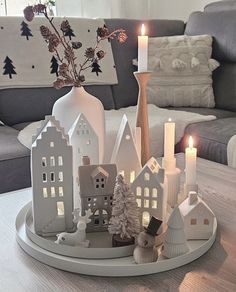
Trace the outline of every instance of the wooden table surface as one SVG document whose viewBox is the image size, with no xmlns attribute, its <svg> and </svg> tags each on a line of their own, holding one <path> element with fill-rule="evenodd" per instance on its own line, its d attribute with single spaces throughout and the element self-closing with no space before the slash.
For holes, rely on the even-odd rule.
<svg viewBox="0 0 236 292">
<path fill-rule="evenodd" d="M 75 274 L 58 270 L 45 265 L 30 257 L 20 248 L 15 239 L 15 217 L 18 212 L 30 199 L 30 189 L 26 189 L 14 192 L 4 194 L 0 194 L 0 229 L 1 233 L 0 246 L 0 291 L 13 292 L 23 291 L 28 292 L 37 291 L 41 292 L 46 291 L 84 291 L 94 292 L 105 291 L 109 292 L 118 291 L 133 291 L 137 292 L 162 291 L 191 291 L 203 292 L 219 291 L 223 292 L 230 291 L 236 291 L 236 170 L 225 166 L 201 159 L 198 159 L 198 171 L 197 176 L 200 189 L 204 199 L 214 212 L 217 218 L 219 227 L 216 241 L 213 246 L 207 253 L 197 260 L 187 265 L 170 271 L 152 275 L 139 277 L 116 278 L 94 277 Z M 183 155 L 179 154 L 177 157 L 178 166 L 183 170 L 184 162 Z"/>
</svg>

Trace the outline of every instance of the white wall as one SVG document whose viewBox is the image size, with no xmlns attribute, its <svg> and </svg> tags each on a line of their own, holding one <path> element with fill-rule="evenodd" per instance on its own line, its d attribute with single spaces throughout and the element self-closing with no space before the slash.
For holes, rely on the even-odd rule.
<svg viewBox="0 0 236 292">
<path fill-rule="evenodd" d="M 91 18 L 96 17 L 106 18 L 113 17 L 118 17 L 131 18 L 144 19 L 151 18 L 178 19 L 187 20 L 191 12 L 198 10 L 203 10 L 204 6 L 209 3 L 215 0 L 56 0 L 57 5 L 57 9 L 58 15 L 63 16 L 72 16 L 87 17 Z"/>
</svg>

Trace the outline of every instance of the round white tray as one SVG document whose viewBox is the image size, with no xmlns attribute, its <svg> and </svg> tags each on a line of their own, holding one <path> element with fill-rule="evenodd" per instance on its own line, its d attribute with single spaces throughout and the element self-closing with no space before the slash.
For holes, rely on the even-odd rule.
<svg viewBox="0 0 236 292">
<path fill-rule="evenodd" d="M 111 235 L 107 232 L 97 232 L 87 233 L 87 237 L 90 241 L 90 247 L 88 248 L 76 246 L 68 246 L 55 243 L 56 237 L 42 237 L 36 234 L 34 230 L 33 224 L 32 211 L 31 205 L 29 202 L 25 218 L 25 224 L 26 234 L 30 240 L 42 248 L 57 254 L 63 255 L 71 257 L 93 259 L 102 259 L 124 257 L 133 255 L 134 245 L 119 247 L 112 247 L 112 240 Z"/>
<path fill-rule="evenodd" d="M 188 253 L 178 257 L 170 259 L 162 259 L 157 261 L 157 262 L 145 264 L 135 264 L 132 256 L 112 259 L 84 259 L 60 255 L 49 251 L 42 248 L 29 239 L 26 233 L 25 223 L 26 215 L 30 207 L 30 204 L 26 204 L 18 214 L 16 220 L 16 235 L 17 241 L 24 251 L 34 258 L 50 266 L 63 270 L 81 274 L 100 276 L 122 277 L 123 276 L 134 276 L 152 274 L 176 268 L 195 260 L 209 250 L 215 240 L 217 228 L 217 221 L 215 218 L 214 227 L 214 231 L 209 240 L 192 240 L 188 242 L 190 249 Z"/>
</svg>

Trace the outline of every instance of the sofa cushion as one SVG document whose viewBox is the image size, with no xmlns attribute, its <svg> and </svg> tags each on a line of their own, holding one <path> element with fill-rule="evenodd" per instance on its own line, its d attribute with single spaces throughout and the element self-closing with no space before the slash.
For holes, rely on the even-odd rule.
<svg viewBox="0 0 236 292">
<path fill-rule="evenodd" d="M 137 102 L 138 90 L 137 82 L 134 77 L 133 73 L 136 69 L 136 67 L 132 66 L 132 60 L 137 58 L 137 37 L 140 32 L 142 21 L 138 20 L 120 19 L 106 19 L 105 22 L 109 29 L 112 30 L 118 27 L 121 27 L 126 30 L 128 37 L 127 41 L 121 46 L 116 42 L 112 42 L 112 47 L 117 71 L 118 81 L 118 85 L 113 85 L 112 90 L 116 109 L 133 105 L 136 105 Z M 148 35 L 153 37 L 157 36 L 161 36 L 182 35 L 184 32 L 184 21 L 166 20 L 151 20 L 145 21 L 148 31 Z"/>
<path fill-rule="evenodd" d="M 226 1 L 221 1 L 210 3 L 209 4 L 205 6 L 204 11 L 207 12 L 212 12 L 227 11 L 236 10 L 236 1 L 234 0 L 224 0 Z"/>
<path fill-rule="evenodd" d="M 236 62 L 236 36 L 235 32 L 236 22 L 236 10 L 231 11 L 211 12 L 195 12 L 191 14 L 187 23 L 185 31 L 186 35 L 196 35 L 207 34 L 213 36 L 214 40 L 213 45 L 213 57 L 219 61 L 232 62 Z"/>
<path fill-rule="evenodd" d="M 191 36 L 182 35 L 182 36 L 159 37 L 149 38 L 148 59 L 148 68 L 152 73 L 147 87 L 148 99 L 149 102 L 161 107 L 172 106 L 179 107 L 183 106 L 200 107 L 206 107 L 211 108 L 215 106 L 215 102 L 212 85 L 212 71 L 216 69 L 219 65 L 218 61 L 211 59 L 212 47 L 212 37 L 207 35 Z"/>
<path fill-rule="evenodd" d="M 20 143 L 17 138 L 19 131 L 10 127 L 6 126 L 2 126 L 1 128 L 0 126 L 0 161 L 1 161 L 18 158 L 21 157 L 29 156 L 30 152 L 27 148 Z"/>
<path fill-rule="evenodd" d="M 227 145 L 231 137 L 236 134 L 236 117 L 232 117 L 230 118 L 225 118 L 207 122 L 204 122 L 196 124 L 192 124 L 187 127 L 185 131 L 185 138 L 181 142 L 181 150 L 183 151 L 187 144 L 187 139 L 190 134 L 194 137 L 195 144 L 198 150 L 198 156 L 210 160 L 215 161 L 219 163 L 227 164 Z"/>
<path fill-rule="evenodd" d="M 4 89 L 0 90 L 0 119 L 6 124 L 11 126 L 12 125 L 24 122 L 32 122 L 32 121 L 44 119 L 45 115 L 50 115 L 52 111 L 52 107 L 56 100 L 65 94 L 70 90 L 70 87 L 66 87 L 59 90 L 57 90 L 54 88 L 32 88 Z M 90 93 L 97 97 L 102 101 L 105 108 L 110 109 L 114 108 L 114 103 L 112 95 L 111 87 L 107 85 L 95 85 L 93 86 L 85 86 L 85 89 Z"/>
</svg>

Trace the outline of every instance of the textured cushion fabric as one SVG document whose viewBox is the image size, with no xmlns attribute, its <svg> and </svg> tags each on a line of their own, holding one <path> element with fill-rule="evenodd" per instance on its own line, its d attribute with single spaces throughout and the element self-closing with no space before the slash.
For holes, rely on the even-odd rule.
<svg viewBox="0 0 236 292">
<path fill-rule="evenodd" d="M 220 1 L 211 3 L 205 6 L 204 11 L 207 12 L 212 12 L 227 11 L 236 10 L 236 1 L 234 0 L 228 0 L 230 1 L 224 0 L 226 1 Z"/>
<path fill-rule="evenodd" d="M 29 154 L 29 150 L 20 143 L 17 139 L 17 138 L 19 131 L 7 126 L 2 126 L 4 127 L 0 127 L 0 161 L 17 158 L 20 157 L 28 156 Z"/>
<path fill-rule="evenodd" d="M 201 107 L 214 107 L 215 104 L 212 86 L 212 72 L 220 64 L 215 60 L 211 59 L 212 47 L 212 37 L 207 35 L 197 36 L 185 36 L 158 37 L 156 38 L 149 38 L 148 63 L 148 67 L 152 74 L 147 89 L 149 102 L 161 107 L 171 106 L 178 107 L 184 106 Z"/>
<path fill-rule="evenodd" d="M 236 62 L 236 35 L 235 31 L 236 23 L 236 9 L 231 11 L 211 12 L 195 12 L 191 14 L 187 23 L 185 31 L 186 35 L 198 35 L 207 34 L 213 36 L 214 40 L 213 45 L 213 57 L 219 61 L 232 62 Z"/>
<path fill-rule="evenodd" d="M 54 88 L 34 88 L 6 89 L 0 90 L 0 118 L 4 123 L 8 125 L 12 125 L 24 122 L 29 122 L 44 119 L 45 115 L 51 114 L 53 105 L 57 99 L 67 93 L 70 89 L 70 87 L 66 87 L 59 90 L 57 90 Z M 103 103 L 105 109 L 110 109 L 114 108 L 114 105 L 111 88 L 110 86 L 101 85 L 97 86 L 85 86 L 86 90 L 100 99 Z"/>
<path fill-rule="evenodd" d="M 132 72 L 137 69 L 132 64 L 133 59 L 137 58 L 137 35 L 139 34 L 142 22 L 144 22 L 140 20 L 118 19 L 106 19 L 105 22 L 109 29 L 112 30 L 118 27 L 122 27 L 126 30 L 128 37 L 127 41 L 122 46 L 116 42 L 112 42 L 112 46 L 114 58 L 116 66 L 118 79 L 118 85 L 113 85 L 112 90 L 116 109 L 133 105 L 136 105 L 137 102 L 138 90 L 137 82 L 134 77 Z M 148 28 L 148 35 L 153 37 L 156 36 L 163 36 L 180 35 L 184 33 L 184 29 L 185 25 L 183 21 L 167 20 L 150 20 L 145 22 Z"/>
<path fill-rule="evenodd" d="M 230 110 L 236 112 L 236 63 L 221 63 L 221 66 L 214 71 L 213 74 L 213 88 L 215 96 L 216 107 L 222 109 Z"/>
<path fill-rule="evenodd" d="M 232 117 L 230 118 L 225 118 L 212 121 L 189 125 L 185 131 L 186 137 L 190 135 L 194 136 L 194 140 L 198 151 L 198 156 L 203 158 L 225 164 L 227 164 L 227 146 L 228 142 L 232 136 L 236 134 L 236 117 Z M 186 138 L 181 141 L 181 145 L 182 143 L 181 150 L 183 151 L 187 144 Z"/>
</svg>

